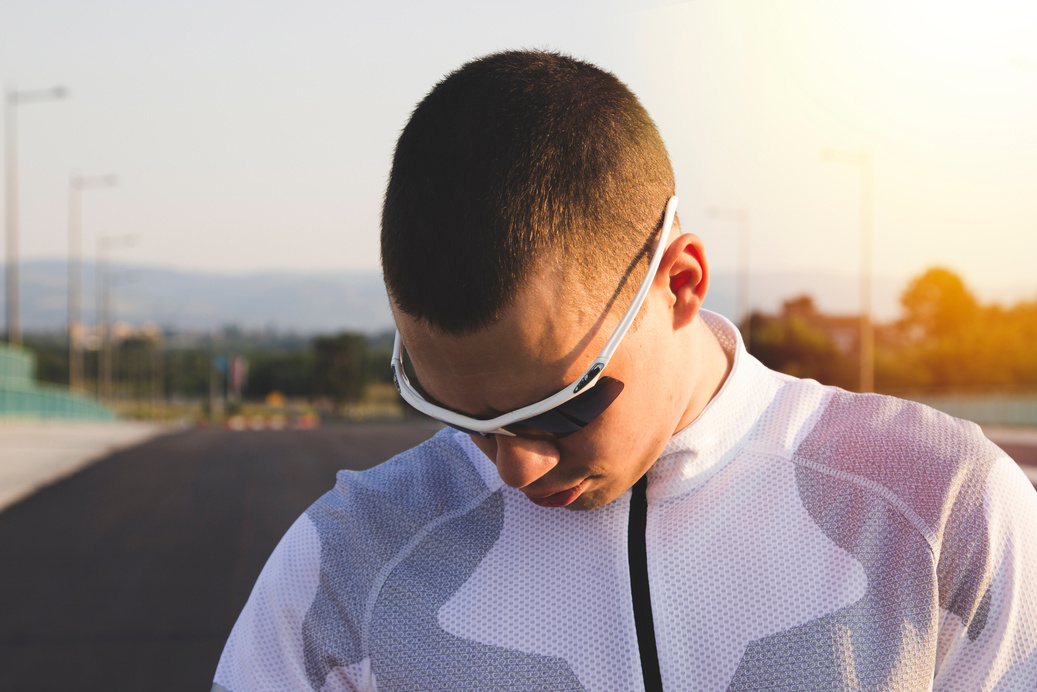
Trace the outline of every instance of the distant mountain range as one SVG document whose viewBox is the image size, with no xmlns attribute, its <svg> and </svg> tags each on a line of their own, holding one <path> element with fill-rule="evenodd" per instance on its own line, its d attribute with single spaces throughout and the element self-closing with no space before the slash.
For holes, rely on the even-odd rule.
<svg viewBox="0 0 1037 692">
<path fill-rule="evenodd" d="M 315 333 L 345 330 L 375 332 L 390 328 L 393 323 L 380 272 L 300 272 L 274 271 L 245 274 L 225 274 L 122 264 L 112 265 L 112 319 L 138 325 L 148 322 L 180 330 L 204 330 L 232 326 L 248 329 L 270 329 L 287 332 Z M 54 260 L 31 260 L 21 265 L 21 322 L 23 331 L 63 329 L 68 319 L 67 264 Z M 83 264 L 83 321 L 88 325 L 97 319 L 99 299 L 96 265 Z M 6 281 L 1 281 L 0 296 L 6 292 Z"/>
<path fill-rule="evenodd" d="M 350 330 L 377 334 L 394 326 L 379 272 L 322 271 L 305 272 L 269 271 L 244 274 L 216 273 L 121 264 L 113 266 L 113 319 L 139 325 L 147 322 L 179 330 L 206 330 L 233 325 L 247 330 L 264 329 L 308 334 Z M 777 311 L 784 300 L 807 293 L 824 312 L 850 314 L 858 311 L 858 283 L 856 277 L 815 272 L 789 273 L 754 273 L 749 287 L 752 307 L 769 312 Z M 57 260 L 29 260 L 21 265 L 21 322 L 24 331 L 50 331 L 63 329 L 67 320 L 67 264 Z M 735 274 L 720 272 L 713 275 L 705 307 L 732 317 L 736 303 Z M 899 315 L 898 297 L 908 282 L 907 278 L 875 280 L 875 306 L 878 319 L 889 320 Z M 97 298 L 96 267 L 88 263 L 83 266 L 83 320 L 87 325 L 95 321 Z M 0 322 L 4 321 L 4 312 L 6 281 L 0 279 Z"/>
</svg>

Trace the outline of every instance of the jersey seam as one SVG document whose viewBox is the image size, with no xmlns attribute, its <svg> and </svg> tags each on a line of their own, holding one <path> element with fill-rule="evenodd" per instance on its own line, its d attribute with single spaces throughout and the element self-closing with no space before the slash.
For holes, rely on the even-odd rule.
<svg viewBox="0 0 1037 692">
<path fill-rule="evenodd" d="M 480 495 L 471 503 L 459 509 L 437 517 L 423 525 L 393 557 L 385 563 L 376 575 L 366 600 L 361 633 L 361 660 L 371 655 L 369 642 L 371 623 L 373 619 L 373 612 L 382 589 L 391 574 L 400 563 L 410 555 L 420 542 L 434 530 L 444 523 L 464 515 L 475 509 L 497 490 L 488 490 Z"/>
<path fill-rule="evenodd" d="M 880 496 L 896 510 L 925 538 L 931 553 L 934 558 L 938 555 L 938 541 L 935 534 L 922 517 L 894 492 L 880 483 L 856 474 L 830 467 L 794 453 L 788 460 L 795 464 L 806 467 L 818 472 L 855 484 Z"/>
</svg>

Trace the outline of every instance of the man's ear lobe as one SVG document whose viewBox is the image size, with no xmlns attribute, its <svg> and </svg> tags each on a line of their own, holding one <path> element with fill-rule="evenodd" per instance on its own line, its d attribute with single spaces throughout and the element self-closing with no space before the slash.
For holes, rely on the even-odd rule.
<svg viewBox="0 0 1037 692">
<path fill-rule="evenodd" d="M 691 323 L 697 315 L 707 292 L 709 275 L 702 240 L 693 234 L 683 234 L 674 241 L 664 257 L 660 270 L 665 269 L 668 278 L 674 325 L 674 329 L 679 329 Z"/>
</svg>

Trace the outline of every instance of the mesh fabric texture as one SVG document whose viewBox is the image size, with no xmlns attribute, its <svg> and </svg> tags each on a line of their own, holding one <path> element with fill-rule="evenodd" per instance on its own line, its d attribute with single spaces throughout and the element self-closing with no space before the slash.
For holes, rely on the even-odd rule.
<svg viewBox="0 0 1037 692">
<path fill-rule="evenodd" d="M 736 363 L 722 389 L 693 423 L 675 435 L 648 473 L 648 569 L 661 673 L 666 690 L 1034 690 L 1037 678 L 1037 494 L 1016 465 L 974 427 L 914 403 L 873 395 L 857 395 L 771 372 L 744 351 L 734 326 L 714 314 L 702 315 Z M 627 560 L 628 495 L 589 513 L 540 508 L 501 482 L 492 463 L 462 434 L 444 429 L 431 440 L 367 472 L 341 472 L 336 486 L 297 521 L 270 558 L 225 648 L 214 680 L 229 692 L 264 690 L 642 690 Z"/>
</svg>

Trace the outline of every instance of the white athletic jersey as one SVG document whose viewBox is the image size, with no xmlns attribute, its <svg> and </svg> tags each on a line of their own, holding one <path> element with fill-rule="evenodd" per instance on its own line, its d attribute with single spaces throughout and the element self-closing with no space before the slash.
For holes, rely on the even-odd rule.
<svg viewBox="0 0 1037 692">
<path fill-rule="evenodd" d="M 341 471 L 335 487 L 296 521 L 269 559 L 224 649 L 212 689 L 239 692 L 302 690 L 582 690 L 603 692 L 654 689 L 715 691 L 738 690 L 826 691 L 875 690 L 964 692 L 1037 689 L 1037 494 L 1017 465 L 969 423 L 893 397 L 855 394 L 771 372 L 744 350 L 736 329 L 719 315 L 702 315 L 736 362 L 723 388 L 696 420 L 674 436 L 639 486 L 606 506 L 585 513 L 539 507 L 501 481 L 493 464 L 464 435 L 446 428 L 428 441 L 366 472 Z"/>
</svg>

